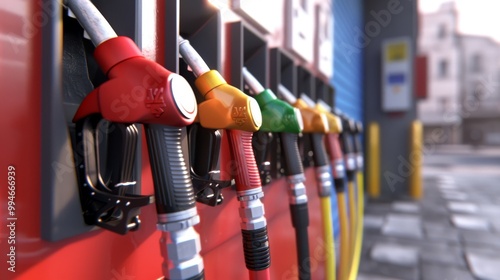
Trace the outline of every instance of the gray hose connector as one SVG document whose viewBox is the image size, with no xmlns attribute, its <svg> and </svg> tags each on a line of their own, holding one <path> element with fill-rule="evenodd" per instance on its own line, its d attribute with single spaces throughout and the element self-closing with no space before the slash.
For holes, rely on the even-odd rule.
<svg viewBox="0 0 500 280">
<path fill-rule="evenodd" d="M 190 45 L 189 41 L 185 39 L 178 35 L 179 43 L 179 52 L 183 59 L 189 66 L 196 78 L 207 72 L 211 70 L 210 69 L 203 59 L 194 48 Z"/>
<path fill-rule="evenodd" d="M 254 94 L 257 95 L 261 93 L 265 90 L 261 83 L 250 73 L 246 67 L 243 67 L 242 70 L 243 78 L 245 82 Z"/>
<path fill-rule="evenodd" d="M 66 0 L 65 3 L 71 10 L 78 20 L 89 36 L 91 40 L 96 47 L 105 41 L 118 36 L 108 22 L 96 7 L 88 0 Z"/>
<path fill-rule="evenodd" d="M 297 99 L 286 87 L 281 84 L 279 84 L 278 87 L 278 92 L 281 97 L 287 102 L 290 104 L 294 104 L 297 100 Z"/>
</svg>

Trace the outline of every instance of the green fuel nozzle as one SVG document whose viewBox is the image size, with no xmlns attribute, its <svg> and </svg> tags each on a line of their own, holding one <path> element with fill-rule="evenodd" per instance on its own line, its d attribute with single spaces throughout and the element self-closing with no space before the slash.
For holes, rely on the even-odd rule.
<svg viewBox="0 0 500 280">
<path fill-rule="evenodd" d="M 262 115 L 262 126 L 260 127 L 260 131 L 273 132 L 285 132 L 298 134 L 302 131 L 303 127 L 302 117 L 300 111 L 283 101 L 278 99 L 274 93 L 269 89 L 265 89 L 255 77 L 243 66 L 242 72 L 244 81 L 254 95 L 255 99 L 259 105 Z"/>
</svg>

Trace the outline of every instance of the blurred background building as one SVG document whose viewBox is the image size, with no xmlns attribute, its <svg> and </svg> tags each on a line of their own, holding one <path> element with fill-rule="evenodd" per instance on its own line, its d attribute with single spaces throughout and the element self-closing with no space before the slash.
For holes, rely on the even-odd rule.
<svg viewBox="0 0 500 280">
<path fill-rule="evenodd" d="M 428 97 L 418 103 L 418 114 L 424 125 L 424 136 L 426 141 L 439 144 L 500 145 L 500 44 L 489 37 L 485 36 L 461 34 L 458 30 L 458 13 L 454 2 L 442 4 L 437 12 L 422 14 L 420 18 L 420 31 L 418 44 L 419 54 L 427 56 L 428 66 Z"/>
</svg>

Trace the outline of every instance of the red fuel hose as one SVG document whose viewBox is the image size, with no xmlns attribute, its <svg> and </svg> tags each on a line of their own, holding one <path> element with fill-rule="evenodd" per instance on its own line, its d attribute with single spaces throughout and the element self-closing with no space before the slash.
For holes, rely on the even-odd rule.
<svg viewBox="0 0 500 280">
<path fill-rule="evenodd" d="M 246 266 L 249 271 L 250 280 L 270 280 L 270 254 L 269 241 L 267 231 L 267 222 L 264 213 L 264 207 L 260 199 L 263 195 L 259 171 L 256 164 L 252 146 L 252 132 L 236 130 L 227 130 L 229 142 L 230 142 L 232 158 L 236 164 L 235 168 L 236 172 L 235 176 L 237 197 L 240 202 L 240 206 L 241 228 L 242 232 L 244 253 Z"/>
</svg>

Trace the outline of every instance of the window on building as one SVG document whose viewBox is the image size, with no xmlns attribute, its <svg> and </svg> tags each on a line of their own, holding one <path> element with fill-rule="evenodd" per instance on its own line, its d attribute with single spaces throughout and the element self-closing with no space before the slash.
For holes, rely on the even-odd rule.
<svg viewBox="0 0 500 280">
<path fill-rule="evenodd" d="M 488 92 L 487 85 L 480 81 L 477 81 L 472 94 L 474 98 L 474 100 L 479 101 L 485 98 Z"/>
<path fill-rule="evenodd" d="M 301 0 L 300 3 L 301 6 L 304 11 L 308 12 L 308 0 Z"/>
<path fill-rule="evenodd" d="M 438 38 L 441 39 L 445 38 L 447 34 L 447 32 L 446 25 L 444 24 L 440 24 L 438 28 Z"/>
<path fill-rule="evenodd" d="M 448 65 L 448 61 L 444 59 L 443 59 L 439 61 L 438 70 L 438 77 L 443 78 L 447 77 L 448 75 L 448 70 L 449 72 Z"/>
<path fill-rule="evenodd" d="M 439 100 L 441 110 L 446 112 L 451 110 L 451 101 L 450 97 L 441 97 Z"/>
<path fill-rule="evenodd" d="M 475 73 L 479 73 L 483 71 L 483 60 L 481 55 L 479 54 L 474 54 L 471 59 L 471 72 Z"/>
</svg>

